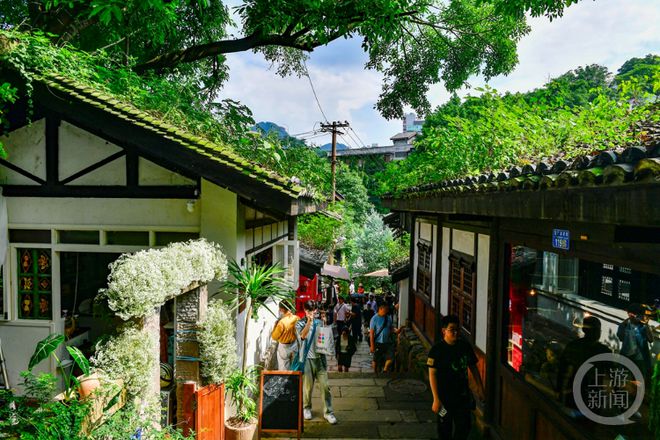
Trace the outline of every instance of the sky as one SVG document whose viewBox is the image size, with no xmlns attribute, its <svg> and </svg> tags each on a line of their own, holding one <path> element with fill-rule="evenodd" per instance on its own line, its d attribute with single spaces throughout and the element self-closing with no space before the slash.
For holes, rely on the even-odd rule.
<svg viewBox="0 0 660 440">
<path fill-rule="evenodd" d="M 520 40 L 518 47 L 519 63 L 510 75 L 492 78 L 488 84 L 499 91 L 527 91 L 541 86 L 550 79 L 577 67 L 595 63 L 607 66 L 613 73 L 627 59 L 652 53 L 660 54 L 660 0 L 583 0 L 565 11 L 564 16 L 551 22 L 544 17 L 528 19 L 532 31 Z M 362 50 L 358 39 L 336 41 L 327 46 L 316 49 L 307 62 L 308 71 L 320 105 L 328 120 L 348 121 L 353 131 L 340 137 L 338 141 L 354 148 L 364 145 L 391 145 L 389 138 L 402 130 L 401 120 L 385 120 L 374 107 L 381 89 L 381 74 L 363 68 L 367 57 Z M 282 126 L 292 135 L 307 132 L 319 127 L 324 118 L 315 99 L 310 82 L 306 77 L 280 77 L 260 53 L 245 52 L 228 55 L 230 78 L 220 97 L 238 100 L 250 108 L 256 121 L 272 121 Z M 450 94 L 440 85 L 434 85 L 429 92 L 429 98 L 434 108 L 446 101 Z M 319 145 L 330 142 L 330 134 L 309 140 Z M 469 80 L 472 88 L 486 84 L 483 78 L 476 77 Z M 478 94 L 475 90 L 463 89 L 459 95 Z"/>
</svg>

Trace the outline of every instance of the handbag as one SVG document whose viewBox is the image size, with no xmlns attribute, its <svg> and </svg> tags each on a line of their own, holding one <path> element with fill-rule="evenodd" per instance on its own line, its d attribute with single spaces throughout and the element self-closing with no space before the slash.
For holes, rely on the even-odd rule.
<svg viewBox="0 0 660 440">
<path fill-rule="evenodd" d="M 301 345 L 300 338 L 297 334 L 296 341 L 299 347 L 298 351 L 294 356 L 291 363 L 290 371 L 295 371 L 304 372 L 305 365 L 309 351 L 311 348 L 311 344 L 314 338 L 315 333 L 316 329 L 316 322 L 314 321 L 310 337 L 306 338 L 304 346 L 304 350 L 299 349 Z"/>
<path fill-rule="evenodd" d="M 333 331 L 333 327 L 329 325 L 324 325 L 319 328 L 316 337 L 316 352 L 320 354 L 329 355 L 334 355 L 335 351 L 335 343 Z"/>
</svg>

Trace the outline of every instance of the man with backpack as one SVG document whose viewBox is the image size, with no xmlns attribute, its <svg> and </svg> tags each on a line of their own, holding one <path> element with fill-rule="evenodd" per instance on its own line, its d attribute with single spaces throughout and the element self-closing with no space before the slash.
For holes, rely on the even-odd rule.
<svg viewBox="0 0 660 440">
<path fill-rule="evenodd" d="M 395 343 L 393 338 L 399 331 L 393 327 L 393 322 L 391 317 L 388 313 L 388 307 L 386 303 L 381 303 L 378 307 L 378 313 L 370 319 L 370 351 L 373 355 L 373 359 L 372 363 L 375 373 L 379 373 L 382 367 L 382 372 L 389 372 L 393 363 Z"/>
</svg>

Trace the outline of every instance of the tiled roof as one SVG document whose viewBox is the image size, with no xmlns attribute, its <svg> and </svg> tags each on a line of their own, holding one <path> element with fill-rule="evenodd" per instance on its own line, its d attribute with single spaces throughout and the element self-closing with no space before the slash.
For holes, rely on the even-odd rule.
<svg viewBox="0 0 660 440">
<path fill-rule="evenodd" d="M 95 88 L 82 84 L 63 76 L 54 75 L 46 77 L 37 77 L 37 79 L 51 89 L 98 108 L 108 113 L 152 132 L 178 144 L 182 147 L 201 156 L 207 160 L 219 163 L 236 171 L 249 176 L 264 185 L 293 198 L 310 197 L 306 190 L 292 181 L 273 172 L 240 156 L 230 148 L 189 133 L 167 123 L 152 115 Z"/>
<path fill-rule="evenodd" d="M 433 196 L 512 191 L 532 191 L 579 187 L 598 187 L 650 183 L 660 183 L 660 125 L 656 124 L 644 128 L 648 133 L 646 145 L 635 146 L 601 151 L 593 155 L 583 155 L 571 160 L 565 160 L 560 156 L 521 166 L 513 166 L 505 170 L 484 173 L 480 175 L 447 180 L 440 182 L 411 187 L 404 190 L 397 196 L 389 194 L 384 197 L 391 199 L 402 198 L 419 198 Z"/>
<path fill-rule="evenodd" d="M 419 133 L 415 131 L 406 131 L 397 134 L 391 137 L 390 140 L 410 139 L 417 136 Z"/>
</svg>

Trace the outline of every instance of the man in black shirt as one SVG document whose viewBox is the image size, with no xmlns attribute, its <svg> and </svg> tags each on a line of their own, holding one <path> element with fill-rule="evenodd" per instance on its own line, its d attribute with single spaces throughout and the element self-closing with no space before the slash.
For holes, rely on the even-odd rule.
<svg viewBox="0 0 660 440">
<path fill-rule="evenodd" d="M 467 370 L 469 368 L 478 387 L 480 397 L 483 401 L 484 390 L 480 375 L 476 367 L 477 359 L 471 345 L 458 337 L 460 326 L 459 319 L 454 315 L 448 315 L 441 319 L 442 340 L 431 348 L 428 357 L 430 387 L 433 395 L 432 411 L 438 414 L 438 435 L 441 440 L 464 440 L 468 438 L 471 425 L 471 412 L 475 407 L 475 401 L 469 388 Z"/>
</svg>

